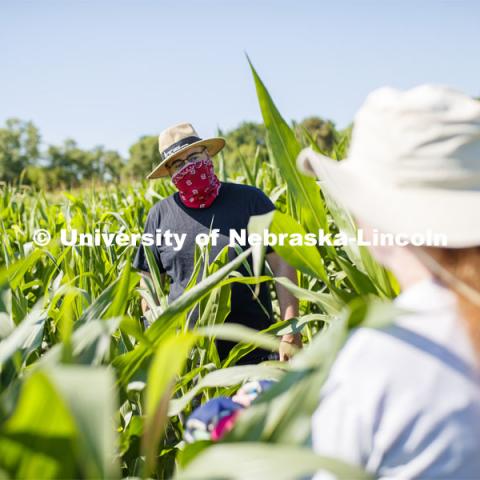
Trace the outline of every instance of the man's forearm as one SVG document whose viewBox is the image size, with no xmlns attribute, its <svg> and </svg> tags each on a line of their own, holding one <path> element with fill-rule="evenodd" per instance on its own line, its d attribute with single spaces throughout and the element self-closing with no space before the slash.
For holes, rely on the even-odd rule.
<svg viewBox="0 0 480 480">
<path fill-rule="evenodd" d="M 281 319 L 286 320 L 298 316 L 299 312 L 298 300 L 288 289 L 281 285 L 277 284 L 276 288 L 280 311 Z M 296 285 L 298 284 L 297 273 L 295 269 L 288 264 L 275 252 L 266 257 L 275 277 L 286 277 Z M 298 348 L 302 348 L 302 337 L 300 333 L 291 333 L 282 336 L 279 349 L 279 359 L 282 361 L 288 361 L 294 352 L 292 345 Z"/>
<path fill-rule="evenodd" d="M 298 315 L 299 311 L 298 302 L 296 298 L 287 288 L 282 285 L 276 284 L 276 289 L 279 305 L 281 317 L 283 319 L 288 319 Z M 298 284 L 297 273 L 295 269 L 288 264 L 276 253 L 272 253 L 267 258 L 270 266 L 275 277 L 286 277 L 296 285 Z"/>
<path fill-rule="evenodd" d="M 293 317 L 297 317 L 299 314 L 299 308 L 298 299 L 282 285 L 277 285 L 277 293 L 279 304 L 281 317 L 283 320 L 287 320 Z M 301 334 L 295 334 L 287 334 L 282 337 L 282 341 L 300 346 L 301 342 Z M 293 283 L 298 284 L 296 272 L 292 267 L 288 266 L 288 268 L 284 269 L 282 276 L 289 278 Z"/>
<path fill-rule="evenodd" d="M 277 284 L 276 289 L 278 299 L 281 318 L 284 320 L 298 316 L 299 312 L 299 306 L 297 298 L 284 286 Z M 286 277 L 296 285 L 298 284 L 297 273 L 295 269 L 288 264 L 276 253 L 272 253 L 267 256 L 267 260 L 275 277 Z M 282 337 L 282 340 L 288 341 L 290 343 L 297 343 L 300 336 L 299 334 L 289 334 Z"/>
<path fill-rule="evenodd" d="M 285 320 L 298 316 L 299 312 L 299 308 L 298 301 L 294 295 L 282 285 L 277 285 L 276 289 L 279 305 L 280 310 L 281 318 Z M 296 284 L 297 284 L 297 280 L 295 271 L 293 270 L 294 275 L 281 275 L 286 277 Z"/>
</svg>

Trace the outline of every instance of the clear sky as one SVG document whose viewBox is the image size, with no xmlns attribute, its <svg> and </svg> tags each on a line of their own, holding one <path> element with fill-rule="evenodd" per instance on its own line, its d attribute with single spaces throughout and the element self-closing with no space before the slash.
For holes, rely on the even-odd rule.
<svg viewBox="0 0 480 480">
<path fill-rule="evenodd" d="M 131 144 L 144 134 L 155 134 L 178 121 L 191 121 L 203 137 L 215 134 L 217 127 L 230 130 L 244 120 L 261 120 L 255 90 L 244 52 L 248 53 L 286 120 L 316 115 L 331 119 L 340 127 L 347 125 L 369 91 L 377 87 L 387 85 L 403 88 L 426 82 L 449 84 L 472 95 L 480 95 L 480 0 L 372 0 L 368 1 L 276 0 L 156 0 L 34 0 L 0 0 L 0 123 L 13 116 L 32 121 L 39 127 L 44 143 L 59 143 L 68 137 L 75 138 L 84 149 L 102 144 L 125 154 Z"/>
</svg>

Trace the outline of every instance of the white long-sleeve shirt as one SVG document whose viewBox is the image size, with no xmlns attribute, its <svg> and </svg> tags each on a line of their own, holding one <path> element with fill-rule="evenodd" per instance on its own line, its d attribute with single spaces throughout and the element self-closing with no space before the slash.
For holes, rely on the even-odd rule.
<svg viewBox="0 0 480 480">
<path fill-rule="evenodd" d="M 406 290 L 395 300 L 395 304 L 414 313 L 399 317 L 392 326 L 385 329 L 360 328 L 353 332 L 338 357 L 322 390 L 322 399 L 312 419 L 313 448 L 317 453 L 335 457 L 362 466 L 378 478 L 387 479 L 433 478 L 438 479 L 480 479 L 480 377 L 474 351 L 459 314 L 455 295 L 439 284 L 429 280 L 421 282 Z M 319 473 L 315 478 L 331 478 Z"/>
</svg>

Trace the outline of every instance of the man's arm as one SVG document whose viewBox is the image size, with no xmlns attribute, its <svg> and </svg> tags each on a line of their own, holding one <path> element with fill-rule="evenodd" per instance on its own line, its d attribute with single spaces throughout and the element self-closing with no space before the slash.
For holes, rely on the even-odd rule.
<svg viewBox="0 0 480 480">
<path fill-rule="evenodd" d="M 285 320 L 299 315 L 298 301 L 295 296 L 288 291 L 284 286 L 276 284 L 276 289 L 279 303 L 281 318 Z M 298 283 L 296 270 L 288 264 L 274 251 L 266 255 L 266 259 L 275 277 L 288 277 L 296 286 Z M 291 356 L 291 343 L 301 349 L 302 344 L 301 333 L 287 334 L 282 337 L 279 352 L 280 360 L 288 360 Z"/>
</svg>

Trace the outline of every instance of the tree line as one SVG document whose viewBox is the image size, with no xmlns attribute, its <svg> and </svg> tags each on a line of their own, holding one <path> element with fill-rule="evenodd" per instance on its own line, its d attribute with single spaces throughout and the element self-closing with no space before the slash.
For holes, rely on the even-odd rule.
<svg viewBox="0 0 480 480">
<path fill-rule="evenodd" d="M 88 183 L 103 183 L 142 179 L 160 160 L 156 135 L 143 135 L 132 145 L 126 158 L 114 150 L 107 149 L 103 146 L 97 146 L 91 149 L 81 148 L 74 139 L 67 139 L 60 145 L 42 145 L 40 130 L 33 122 L 10 118 L 0 129 L 0 181 L 8 183 L 22 183 L 46 190 L 75 188 Z M 243 122 L 235 129 L 225 132 L 219 132 L 227 141 L 224 154 L 233 171 L 238 171 L 242 161 L 250 162 L 255 156 L 258 149 L 266 151 L 265 129 L 263 125 L 253 122 Z M 294 123 L 295 130 L 299 136 L 306 136 L 315 141 L 323 151 L 328 152 L 332 149 L 337 133 L 333 122 L 316 117 L 308 117 L 298 124 Z"/>
</svg>

